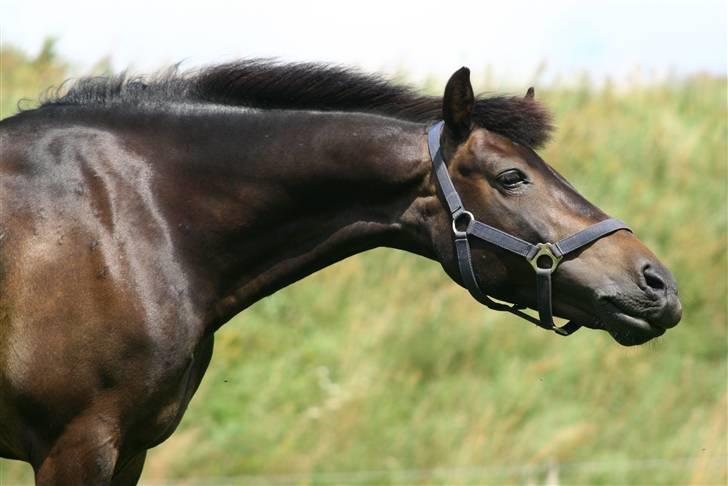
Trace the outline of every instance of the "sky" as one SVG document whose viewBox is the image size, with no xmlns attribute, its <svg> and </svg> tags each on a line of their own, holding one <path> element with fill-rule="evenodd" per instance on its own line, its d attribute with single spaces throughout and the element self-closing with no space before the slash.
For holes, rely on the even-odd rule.
<svg viewBox="0 0 728 486">
<path fill-rule="evenodd" d="M 385 1 L 261 0 L 254 1 L 194 0 L 161 1 L 145 0 L 65 0 L 61 1 L 3 0 L 0 4 L 0 41 L 14 45 L 32 54 L 37 52 L 46 36 L 57 36 L 59 53 L 83 71 L 107 55 L 116 70 L 130 68 L 135 72 L 148 72 L 182 61 L 182 67 L 192 67 L 244 57 L 276 57 L 281 59 L 334 62 L 392 74 L 402 69 L 413 77 L 446 76 L 464 64 L 476 70 L 490 66 L 491 72 L 504 79 L 533 81 L 572 78 L 585 71 L 595 80 L 607 77 L 618 80 L 634 76 L 638 66 L 642 76 L 686 75 L 697 72 L 726 75 L 728 0 L 639 0 L 588 1 L 554 0 L 532 1 L 512 0 L 459 2 L 452 0 Z"/>
</svg>

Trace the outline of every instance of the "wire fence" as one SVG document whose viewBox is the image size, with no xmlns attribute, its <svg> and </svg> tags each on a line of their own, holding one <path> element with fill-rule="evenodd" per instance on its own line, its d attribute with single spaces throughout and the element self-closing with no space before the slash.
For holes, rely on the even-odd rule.
<svg viewBox="0 0 728 486">
<path fill-rule="evenodd" d="M 202 486 L 242 485 L 257 486 L 265 485 L 284 486 L 288 485 L 297 486 L 310 484 L 325 485 L 385 484 L 396 485 L 425 484 L 489 484 L 515 481 L 520 484 L 558 486 L 561 482 L 561 475 L 575 473 L 607 473 L 621 476 L 625 473 L 654 470 L 699 470 L 710 478 L 716 478 L 713 482 L 699 484 L 725 484 L 728 479 L 728 457 L 705 457 L 640 459 L 619 461 L 549 462 L 544 463 L 461 467 L 446 467 L 426 469 L 389 469 L 334 472 L 309 472 L 277 474 L 246 475 L 230 477 L 216 477 L 142 481 L 140 485 L 147 486 L 197 485 Z M 0 486 L 17 486 L 26 484 L 4 481 L 0 466 Z"/>
<path fill-rule="evenodd" d="M 398 469 L 366 470 L 339 472 L 318 472 L 207 478 L 186 478 L 182 480 L 158 481 L 145 481 L 139 484 L 146 486 L 196 485 L 205 486 L 230 485 L 273 485 L 277 486 L 314 484 L 321 485 L 390 484 L 420 484 L 425 483 L 448 484 L 492 484 L 507 479 L 521 484 L 558 486 L 563 473 L 627 473 L 634 471 L 689 469 L 701 468 L 712 477 L 718 478 L 716 484 L 724 484 L 728 473 L 728 457 L 693 457 L 686 458 L 625 460 L 625 461 L 551 462 L 536 464 L 481 466 L 471 467 L 450 467 L 426 469 Z"/>
</svg>

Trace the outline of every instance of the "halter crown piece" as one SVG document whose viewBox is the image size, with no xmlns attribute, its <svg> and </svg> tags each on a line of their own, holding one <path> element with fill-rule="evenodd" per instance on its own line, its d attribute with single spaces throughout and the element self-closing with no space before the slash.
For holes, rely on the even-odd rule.
<svg viewBox="0 0 728 486">
<path fill-rule="evenodd" d="M 564 336 L 570 335 L 581 327 L 581 324 L 571 321 L 560 327 L 553 322 L 551 290 L 551 276 L 557 268 L 564 256 L 618 230 L 632 230 L 622 222 L 611 218 L 590 226 L 572 235 L 553 243 L 541 243 L 533 244 L 475 219 L 472 213 L 466 210 L 458 193 L 453 184 L 441 151 L 440 143 L 443 121 L 439 121 L 430 128 L 428 134 L 428 144 L 435 177 L 451 214 L 454 240 L 459 268 L 463 284 L 477 301 L 494 310 L 510 312 L 536 325 Z M 478 283 L 474 272 L 469 240 L 471 236 L 526 258 L 536 273 L 536 299 L 539 317 L 536 318 L 522 311 L 525 307 L 516 304 L 510 305 L 494 301 L 483 292 Z"/>
</svg>

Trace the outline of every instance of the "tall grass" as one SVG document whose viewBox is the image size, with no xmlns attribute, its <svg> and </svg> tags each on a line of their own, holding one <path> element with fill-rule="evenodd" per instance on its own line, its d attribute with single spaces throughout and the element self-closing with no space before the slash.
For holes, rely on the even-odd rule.
<svg viewBox="0 0 728 486">
<path fill-rule="evenodd" d="M 726 210 L 728 116 L 725 79 L 697 76 L 688 79 L 625 87 L 582 85 L 542 90 L 536 94 L 555 111 L 558 128 L 556 139 L 541 154 L 589 198 L 612 215 L 626 220 L 671 269 L 679 282 L 684 311 L 683 322 L 655 343 L 638 348 L 621 348 L 607 334 L 585 330 L 565 339 L 481 307 L 444 275 L 438 264 L 383 248 L 349 259 L 269 297 L 233 319 L 219 332 L 211 368 L 175 436 L 150 453 L 143 479 L 148 481 L 238 477 L 240 483 L 340 484 L 545 482 L 548 476 L 570 484 L 724 484 L 728 480 L 726 364 Z M 0 473 L 11 479 L 29 478 L 27 471 L 0 461 Z"/>
</svg>

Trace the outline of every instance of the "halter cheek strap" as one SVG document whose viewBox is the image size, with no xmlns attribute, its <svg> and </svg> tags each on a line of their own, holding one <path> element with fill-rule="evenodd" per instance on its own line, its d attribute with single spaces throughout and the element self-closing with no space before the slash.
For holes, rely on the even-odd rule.
<svg viewBox="0 0 728 486">
<path fill-rule="evenodd" d="M 610 218 L 590 226 L 555 243 L 541 243 L 533 244 L 475 219 L 472 213 L 466 210 L 458 193 L 453 184 L 441 152 L 440 141 L 441 133 L 444 122 L 440 121 L 434 124 L 428 131 L 428 145 L 433 164 L 433 172 L 451 214 L 454 241 L 459 270 L 464 285 L 475 299 L 482 304 L 494 310 L 510 312 L 545 329 L 552 330 L 561 335 L 569 335 L 583 326 L 573 320 L 560 327 L 556 326 L 553 320 L 551 288 L 551 276 L 562 260 L 564 256 L 618 230 L 632 231 L 623 222 Z M 522 311 L 524 307 L 516 304 L 510 305 L 497 302 L 487 296 L 478 284 L 472 263 L 472 257 L 469 239 L 470 235 L 474 237 L 523 257 L 531 264 L 536 274 L 536 300 L 540 317 L 536 318 Z"/>
</svg>

